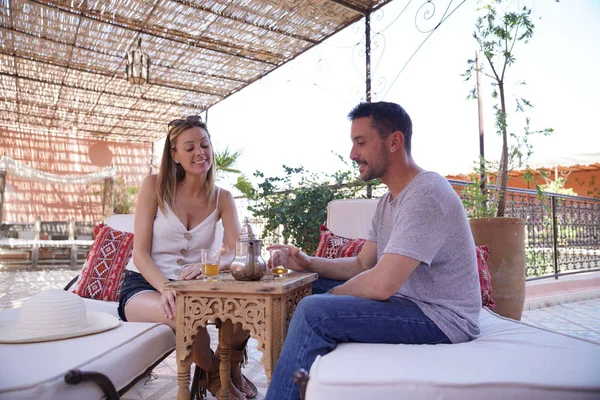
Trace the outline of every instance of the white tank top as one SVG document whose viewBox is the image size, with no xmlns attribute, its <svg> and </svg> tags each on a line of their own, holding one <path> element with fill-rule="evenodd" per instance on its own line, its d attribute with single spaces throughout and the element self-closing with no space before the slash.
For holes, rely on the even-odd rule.
<svg viewBox="0 0 600 400">
<path fill-rule="evenodd" d="M 184 265 L 192 263 L 201 263 L 200 250 L 204 248 L 220 248 L 221 244 L 215 244 L 217 223 L 219 219 L 218 212 L 218 205 L 220 188 L 216 190 L 217 202 L 215 210 L 210 214 L 199 224 L 189 231 L 166 203 L 167 216 L 163 214 L 158 206 L 153 226 L 152 245 L 151 257 L 167 279 L 177 279 Z M 128 271 L 140 272 L 135 265 L 132 257 L 126 267 Z"/>
</svg>

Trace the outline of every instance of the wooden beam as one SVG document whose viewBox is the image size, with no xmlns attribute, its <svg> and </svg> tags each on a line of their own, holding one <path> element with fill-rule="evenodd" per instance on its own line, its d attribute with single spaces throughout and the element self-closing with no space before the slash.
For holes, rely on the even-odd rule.
<svg viewBox="0 0 600 400">
<path fill-rule="evenodd" d="M 329 0 L 331 1 L 342 6 L 362 14 L 365 15 L 370 11 L 367 9 L 363 9 L 346 1 L 342 0 Z"/>
<path fill-rule="evenodd" d="M 0 224 L 2 223 L 3 217 L 3 207 L 5 195 L 6 181 L 6 171 L 0 171 Z"/>
<path fill-rule="evenodd" d="M 0 76 L 5 76 L 17 79 L 18 80 L 28 81 L 53 85 L 70 89 L 75 89 L 91 93 L 98 94 L 102 93 L 98 90 L 88 88 L 83 85 L 62 84 L 50 80 L 33 78 L 17 75 L 18 74 L 0 72 Z M 196 104 L 176 102 L 172 101 L 166 101 L 155 99 L 142 99 L 151 103 L 160 104 L 178 107 L 187 107 L 197 109 L 204 110 L 205 106 Z M 107 92 L 105 93 L 125 98 L 136 98 L 132 96 L 124 96 L 123 94 L 115 92 Z M 116 105 L 111 105 L 112 107 L 123 108 Z M 212 95 L 216 97 L 222 97 L 217 95 Z M 91 102 L 87 102 L 87 104 L 91 104 Z"/>
<path fill-rule="evenodd" d="M 208 7 L 190 1 L 184 0 L 170 0 L 176 2 L 189 7 L 227 19 L 248 25 L 267 30 L 271 32 L 275 33 L 298 40 L 303 41 L 310 43 L 314 45 L 318 44 L 318 41 L 282 30 L 271 26 L 255 23 L 250 22 L 242 18 L 229 15 L 224 12 L 216 12 L 212 10 Z"/>
<path fill-rule="evenodd" d="M 95 70 L 89 70 L 43 60 L 39 58 L 29 57 L 13 52 L 4 51 L 0 47 L 0 54 L 7 55 L 26 62 L 33 62 L 45 65 L 68 69 L 97 76 L 101 76 L 107 79 L 111 79 L 115 77 L 114 73 L 110 74 L 103 71 Z M 165 82 L 166 83 L 151 82 L 150 85 L 168 89 L 173 89 L 203 95 L 209 95 L 223 97 L 226 93 L 207 92 L 194 89 L 188 86 L 175 86 Z M 162 68 L 185 73 L 193 74 L 205 77 L 225 80 L 240 83 L 246 85 L 250 83 L 249 81 L 218 75 L 192 71 L 159 65 Z M 17 32 L 20 34 L 36 37 L 27 33 L 21 32 Z M 51 41 L 53 40 L 43 38 L 42 39 Z M 0 32 L 2 29 L 0 26 Z"/>
<path fill-rule="evenodd" d="M 53 2 L 43 2 L 36 0 L 28 0 L 31 2 L 60 11 L 66 14 L 75 15 L 93 22 L 100 22 L 134 32 L 142 33 L 146 35 L 203 49 L 209 50 L 226 55 L 247 60 L 276 66 L 283 62 L 288 61 L 280 54 L 276 54 L 265 51 L 256 51 L 251 53 L 251 57 L 238 53 L 249 49 L 233 43 L 226 43 L 221 41 L 202 39 L 177 30 L 158 27 L 153 27 L 143 26 L 136 24 L 131 20 L 114 15 L 112 19 L 104 17 L 101 12 L 89 9 L 85 11 L 68 7 L 62 6 Z M 277 59 L 278 61 L 274 62 L 261 59 L 258 55 L 262 55 L 268 58 Z"/>
</svg>

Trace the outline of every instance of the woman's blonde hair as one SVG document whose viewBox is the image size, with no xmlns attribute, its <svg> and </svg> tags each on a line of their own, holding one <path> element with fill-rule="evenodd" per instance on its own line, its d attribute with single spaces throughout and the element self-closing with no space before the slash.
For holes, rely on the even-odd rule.
<svg viewBox="0 0 600 400">
<path fill-rule="evenodd" d="M 158 205 L 162 212 L 166 215 L 166 209 L 165 204 L 167 204 L 171 210 L 175 210 L 175 201 L 176 187 L 177 183 L 183 180 L 185 176 L 185 171 L 183 167 L 175 162 L 172 156 L 171 151 L 175 149 L 177 139 L 183 131 L 191 128 L 198 127 L 206 131 L 210 144 L 212 165 L 207 173 L 206 186 L 209 201 L 212 200 L 215 190 L 216 172 L 214 152 L 207 125 L 203 122 L 199 116 L 189 116 L 184 119 L 177 119 L 170 122 L 166 138 L 161 162 L 159 170 L 156 190 L 157 190 Z"/>
</svg>

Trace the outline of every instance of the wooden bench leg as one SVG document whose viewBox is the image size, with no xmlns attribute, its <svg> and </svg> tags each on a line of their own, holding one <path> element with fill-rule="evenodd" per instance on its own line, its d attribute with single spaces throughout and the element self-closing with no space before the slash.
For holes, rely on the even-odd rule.
<svg viewBox="0 0 600 400">
<path fill-rule="evenodd" d="M 32 266 L 33 268 L 37 268 L 38 267 L 39 257 L 39 247 L 38 245 L 34 245 L 32 251 Z"/>
<path fill-rule="evenodd" d="M 71 268 L 75 269 L 77 262 L 77 246 L 75 245 L 73 245 L 70 252 L 70 264 Z"/>
</svg>

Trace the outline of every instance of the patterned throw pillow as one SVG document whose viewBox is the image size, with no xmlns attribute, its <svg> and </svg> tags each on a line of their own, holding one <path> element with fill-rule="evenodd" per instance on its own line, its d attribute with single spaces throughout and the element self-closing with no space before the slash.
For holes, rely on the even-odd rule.
<svg viewBox="0 0 600 400">
<path fill-rule="evenodd" d="M 492 294 L 491 277 L 488 266 L 486 261 L 489 255 L 489 251 L 488 246 L 484 245 L 482 246 L 476 246 L 476 250 L 478 266 L 478 270 L 480 282 L 482 299 L 482 306 L 489 308 L 490 310 L 494 310 L 495 304 L 492 298 Z"/>
<path fill-rule="evenodd" d="M 133 233 L 117 231 L 107 225 L 102 225 L 94 228 L 95 238 L 82 271 L 78 286 L 75 292 L 78 296 L 94 299 L 108 301 L 118 301 L 120 289 L 122 284 L 126 265 L 129 261 L 132 255 L 133 245 Z"/>
<path fill-rule="evenodd" d="M 326 258 L 355 257 L 360 253 L 367 239 L 351 239 L 335 235 L 334 233 L 327 229 L 326 225 L 321 225 L 320 230 L 320 238 L 318 247 L 315 256 Z"/>
<path fill-rule="evenodd" d="M 325 225 L 321 225 L 320 230 L 320 239 L 317 251 L 314 255 L 319 257 L 330 258 L 353 257 L 359 254 L 366 241 L 365 239 L 350 239 L 336 235 L 327 229 Z M 495 306 L 492 296 L 491 275 L 486 261 L 489 254 L 488 246 L 476 246 L 476 252 L 481 290 L 482 302 L 482 306 L 488 307 L 492 311 Z"/>
</svg>

